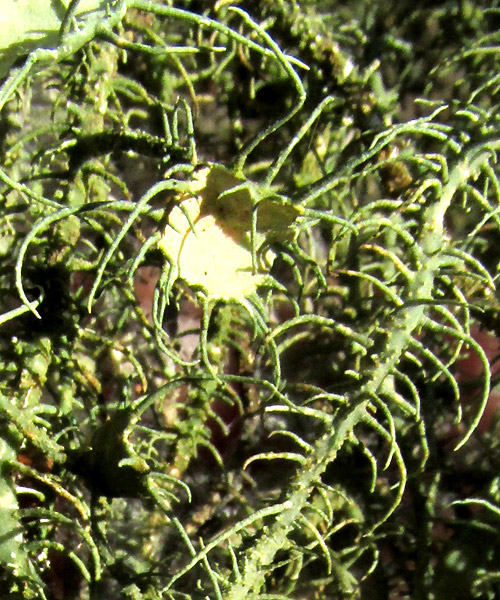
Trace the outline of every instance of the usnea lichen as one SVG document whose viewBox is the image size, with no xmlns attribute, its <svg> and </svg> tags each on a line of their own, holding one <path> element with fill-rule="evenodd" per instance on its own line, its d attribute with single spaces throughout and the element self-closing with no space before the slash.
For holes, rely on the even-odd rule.
<svg viewBox="0 0 500 600">
<path fill-rule="evenodd" d="M 414 598 L 496 597 L 498 541 L 496 522 L 500 502 L 494 412 L 496 365 L 499 206 L 496 8 L 465 3 L 423 8 L 397 3 L 355 9 L 319 2 L 254 2 L 248 11 L 220 2 L 200 15 L 189 0 L 175 6 L 142 0 L 126 0 L 82 13 L 86 3 L 73 2 L 55 18 L 60 27 L 48 48 L 38 48 L 12 66 L 0 90 L 2 116 L 0 320 L 0 462 L 0 586 L 14 598 L 133 599 L 368 598 L 376 600 L 399 594 Z M 484 537 L 484 552 L 476 547 L 477 531 Z"/>
</svg>

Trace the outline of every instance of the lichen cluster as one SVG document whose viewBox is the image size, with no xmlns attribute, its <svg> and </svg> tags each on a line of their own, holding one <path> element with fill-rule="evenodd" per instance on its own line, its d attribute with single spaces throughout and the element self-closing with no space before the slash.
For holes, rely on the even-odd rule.
<svg viewBox="0 0 500 600">
<path fill-rule="evenodd" d="M 0 586 L 12 599 L 269 599 L 495 599 L 498 580 L 500 494 L 497 404 L 499 308 L 498 281 L 500 218 L 497 3 L 447 2 L 439 4 L 297 1 L 218 2 L 117 0 L 90 3 L 74 0 L 62 11 L 40 0 L 35 17 L 19 2 L 19 15 L 0 49 L 0 155 Z"/>
</svg>

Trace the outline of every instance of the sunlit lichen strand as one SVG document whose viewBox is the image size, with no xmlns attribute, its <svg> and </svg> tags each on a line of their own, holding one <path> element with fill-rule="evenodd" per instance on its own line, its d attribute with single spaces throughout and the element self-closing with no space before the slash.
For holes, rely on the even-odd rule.
<svg viewBox="0 0 500 600">
<path fill-rule="evenodd" d="M 241 600 L 259 597 L 269 569 L 275 559 L 276 553 L 287 545 L 288 536 L 294 528 L 309 500 L 312 490 L 319 482 L 322 474 L 330 462 L 334 460 L 341 447 L 348 439 L 350 434 L 356 425 L 363 421 L 366 413 L 366 403 L 362 403 L 349 412 L 334 431 L 329 431 L 320 438 L 315 445 L 313 454 L 307 457 L 304 465 L 291 485 L 286 504 L 275 520 L 244 555 L 241 560 L 239 570 L 240 576 L 235 578 L 225 591 L 225 599 L 230 600 Z"/>
<path fill-rule="evenodd" d="M 412 303 L 405 311 L 394 318 L 386 347 L 376 357 L 374 367 L 366 382 L 352 398 L 353 405 L 358 405 L 333 434 L 326 435 L 315 445 L 313 453 L 306 458 L 306 468 L 300 467 L 289 496 L 290 508 L 283 511 L 241 559 L 239 569 L 240 577 L 235 579 L 227 591 L 226 597 L 231 600 L 239 600 L 258 597 L 266 579 L 266 568 L 272 564 L 278 551 L 285 547 L 293 524 L 307 504 L 312 484 L 319 481 L 321 473 L 330 460 L 334 460 L 337 452 L 356 425 L 362 422 L 369 424 L 389 442 L 392 437 L 373 419 L 368 410 L 369 403 L 366 399 L 392 395 L 389 381 L 404 353 L 411 345 L 411 340 L 425 320 L 426 316 L 425 302 L 432 294 L 435 278 L 449 259 L 446 254 L 447 241 L 444 232 L 444 218 L 456 193 L 478 167 L 478 157 L 473 156 L 474 169 L 468 168 L 461 162 L 451 174 L 449 183 L 441 197 L 427 211 L 421 236 L 421 246 L 418 251 L 420 270 L 411 277 L 408 287 L 408 299 Z M 407 479 L 406 469 L 398 448 L 394 446 L 400 474 L 400 480 L 396 497 L 381 521 L 373 525 L 374 529 L 387 519 L 400 502 Z M 486 370 L 482 405 L 459 446 L 464 444 L 471 435 L 481 416 L 489 391 L 489 372 L 487 362 L 483 354 L 482 360 Z M 482 349 L 476 347 L 476 351 L 483 353 Z"/>
</svg>

